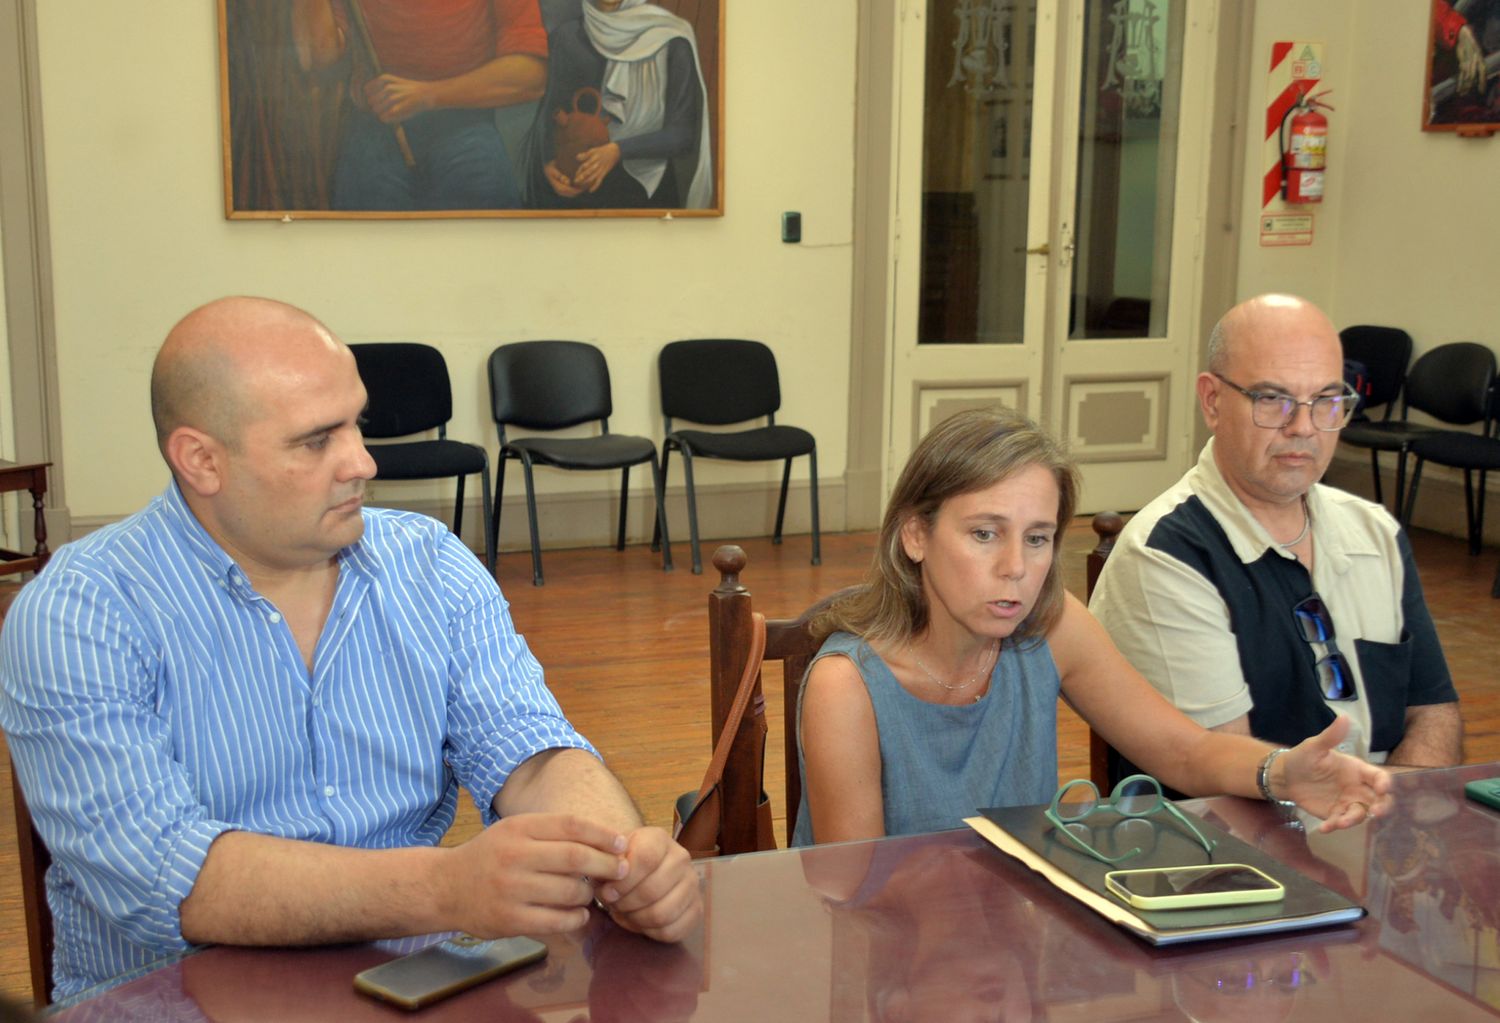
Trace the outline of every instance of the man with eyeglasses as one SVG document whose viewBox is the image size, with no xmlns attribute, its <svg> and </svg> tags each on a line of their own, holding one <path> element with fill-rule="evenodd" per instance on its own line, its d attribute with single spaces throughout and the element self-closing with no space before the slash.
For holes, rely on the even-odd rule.
<svg viewBox="0 0 1500 1023">
<path fill-rule="evenodd" d="M 1319 483 L 1354 408 L 1358 396 L 1343 380 L 1341 343 L 1332 322 L 1312 304 L 1288 295 L 1264 295 L 1231 308 L 1209 336 L 1207 370 L 1196 378 L 1200 409 L 1213 435 L 1196 464 L 1178 483 L 1134 516 L 1120 535 L 1089 605 L 1129 661 L 1171 701 L 1204 727 L 1250 735 L 1289 747 L 1321 730 L 1340 712 L 1353 720 L 1345 751 L 1391 766 L 1441 767 L 1461 762 L 1462 723 L 1455 690 L 1424 599 L 1411 550 L 1397 523 L 1381 506 Z"/>
</svg>

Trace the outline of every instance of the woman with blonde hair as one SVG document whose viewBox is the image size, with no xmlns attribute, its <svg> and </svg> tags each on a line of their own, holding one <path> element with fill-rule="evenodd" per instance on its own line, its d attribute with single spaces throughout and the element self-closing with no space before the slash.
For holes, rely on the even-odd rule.
<svg viewBox="0 0 1500 1023">
<path fill-rule="evenodd" d="M 1065 591 L 1061 579 L 1059 538 L 1075 511 L 1079 488 L 1078 472 L 1058 443 L 1029 420 L 1006 409 L 964 411 L 933 428 L 913 452 L 889 500 L 868 580 L 854 594 L 828 608 L 813 624 L 824 642 L 805 679 L 799 706 L 804 799 L 794 829 L 793 845 L 952 828 L 981 807 L 1048 803 L 1057 785 L 1056 705 L 1059 694 L 1117 750 L 1168 786 L 1193 794 L 1227 793 L 1292 802 L 1323 820 L 1321 831 L 1351 826 L 1391 808 L 1386 771 L 1336 751 L 1350 725 L 1344 717 L 1290 751 L 1251 738 L 1206 730 L 1180 713 L 1131 668 L 1081 602 Z"/>
</svg>

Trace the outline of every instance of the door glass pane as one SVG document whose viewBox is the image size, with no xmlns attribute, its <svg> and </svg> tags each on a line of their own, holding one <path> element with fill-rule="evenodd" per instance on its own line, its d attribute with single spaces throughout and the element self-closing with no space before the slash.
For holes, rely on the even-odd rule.
<svg viewBox="0 0 1500 1023">
<path fill-rule="evenodd" d="M 1021 343 L 1023 339 L 1027 221 L 1029 196 L 1035 0 L 928 0 L 918 341 L 922 343 Z"/>
<path fill-rule="evenodd" d="M 1177 155 L 1184 12 L 1184 0 L 1086 0 L 1084 52 L 1076 206 L 1076 231 L 1069 327 L 1070 339 L 1165 337 L 1173 219 L 1173 201 Z"/>
</svg>

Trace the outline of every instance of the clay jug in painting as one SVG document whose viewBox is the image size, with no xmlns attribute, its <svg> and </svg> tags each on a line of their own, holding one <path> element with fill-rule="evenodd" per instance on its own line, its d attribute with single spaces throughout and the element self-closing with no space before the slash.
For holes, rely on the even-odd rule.
<svg viewBox="0 0 1500 1023">
<path fill-rule="evenodd" d="M 557 168 L 571 180 L 579 168 L 579 154 L 609 142 L 609 131 L 602 107 L 602 96 L 598 88 L 582 87 L 574 94 L 571 112 L 560 109 L 555 114 L 557 129 L 555 133 L 555 160 Z M 592 105 L 592 110 L 581 109 L 581 105 Z"/>
</svg>

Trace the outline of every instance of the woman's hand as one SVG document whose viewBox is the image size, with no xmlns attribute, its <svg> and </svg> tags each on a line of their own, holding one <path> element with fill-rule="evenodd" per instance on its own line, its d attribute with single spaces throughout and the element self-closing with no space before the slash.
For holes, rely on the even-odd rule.
<svg viewBox="0 0 1500 1023">
<path fill-rule="evenodd" d="M 597 192 L 606 177 L 621 161 L 621 152 L 618 143 L 611 142 L 604 145 L 586 150 L 579 155 L 579 167 L 572 180 L 578 188 L 592 193 Z"/>
<path fill-rule="evenodd" d="M 571 180 L 557 167 L 556 160 L 546 162 L 543 168 L 544 175 L 549 184 L 558 195 L 564 198 L 575 198 L 583 193 L 583 189 L 574 186 Z"/>
<path fill-rule="evenodd" d="M 1307 739 L 1276 759 L 1272 766 L 1271 791 L 1279 798 L 1291 798 L 1300 807 L 1323 819 L 1318 831 L 1327 832 L 1357 825 L 1372 817 L 1383 816 L 1392 809 L 1391 776 L 1385 769 L 1337 751 L 1337 747 L 1346 737 L 1352 724 L 1347 717 L 1340 715 L 1324 731 Z"/>
</svg>

